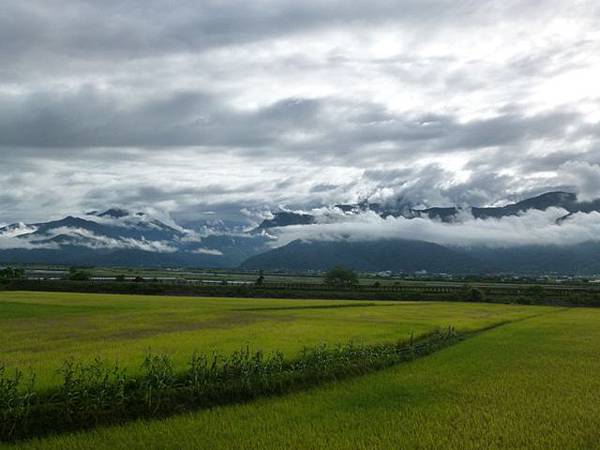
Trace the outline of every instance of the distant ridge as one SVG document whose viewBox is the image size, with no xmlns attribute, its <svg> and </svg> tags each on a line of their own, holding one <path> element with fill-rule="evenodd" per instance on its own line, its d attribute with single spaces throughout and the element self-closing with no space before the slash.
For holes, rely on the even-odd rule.
<svg viewBox="0 0 600 450">
<path fill-rule="evenodd" d="M 266 249 L 264 245 L 265 238 L 256 236 L 210 234 L 197 239 L 192 231 L 168 224 L 156 218 L 141 212 L 133 213 L 121 208 L 112 208 L 103 212 L 91 211 L 82 217 L 68 216 L 63 219 L 31 224 L 12 224 L 0 229 L 0 237 L 7 236 L 14 240 L 14 247 L 0 249 L 0 263 L 10 264 L 33 263 L 76 265 L 167 266 L 230 267 L 236 266 L 248 257 Z"/>
<path fill-rule="evenodd" d="M 92 211 L 80 216 L 68 216 L 58 220 L 30 224 L 16 223 L 0 228 L 0 264 L 33 263 L 79 265 L 239 267 L 246 269 L 323 270 L 338 264 L 366 271 L 393 271 L 404 272 L 419 271 L 455 273 L 487 273 L 491 272 L 522 273 L 600 274 L 600 244 L 592 240 L 576 245 L 566 245 L 558 240 L 546 246 L 479 247 L 463 248 L 412 240 L 400 235 L 391 239 L 358 242 L 350 240 L 326 241 L 311 240 L 310 226 L 318 222 L 317 216 L 305 212 L 279 211 L 250 232 L 237 224 L 231 227 L 217 218 L 186 230 L 172 221 L 167 222 L 142 212 L 132 212 L 122 208 L 115 207 L 102 211 Z M 393 206 L 364 202 L 350 205 L 336 205 L 340 216 L 371 212 L 383 217 L 419 218 L 450 223 L 461 221 L 467 213 L 480 220 L 513 216 L 534 210 L 544 211 L 549 208 L 561 208 L 566 214 L 555 222 L 561 227 L 575 213 L 600 212 L 600 200 L 580 202 L 575 194 L 566 192 L 549 192 L 541 195 L 501 207 L 440 207 L 417 209 L 400 204 Z M 276 249 L 278 231 L 289 226 L 306 226 L 306 241 L 296 241 Z"/>
<path fill-rule="evenodd" d="M 456 220 L 458 214 L 464 211 L 470 212 L 477 219 L 499 218 L 517 215 L 530 210 L 536 210 L 543 211 L 553 207 L 565 209 L 569 214 L 580 212 L 600 212 L 600 199 L 589 202 L 578 202 L 576 194 L 567 192 L 558 191 L 547 193 L 512 204 L 500 207 L 472 207 L 462 208 L 454 206 L 448 207 L 435 207 L 424 209 L 415 209 L 405 205 L 390 206 L 378 203 L 340 204 L 334 206 L 346 213 L 358 213 L 366 211 L 371 211 L 383 217 L 426 218 L 448 222 Z M 267 229 L 271 228 L 314 223 L 316 218 L 309 213 L 275 212 L 273 218 L 264 220 L 257 229 Z"/>
<path fill-rule="evenodd" d="M 490 272 L 493 268 L 475 258 L 434 243 L 399 239 L 363 242 L 347 241 L 306 241 L 296 240 L 287 245 L 250 258 L 241 265 L 243 269 L 285 270 L 290 271 L 325 270 L 338 265 L 350 267 L 356 270 L 370 272 L 388 271 L 399 272 L 414 272 L 424 270 L 431 272 L 464 273 Z"/>
<path fill-rule="evenodd" d="M 422 241 L 389 240 L 355 242 L 347 241 L 294 241 L 282 247 L 251 257 L 242 264 L 241 268 L 251 270 L 275 270 L 293 272 L 299 271 L 324 270 L 340 265 L 360 271 L 373 272 L 388 271 L 406 273 L 425 271 L 429 273 L 466 274 L 532 274 L 595 275 L 600 274 L 600 242 L 590 242 L 571 246 L 549 245 L 490 248 L 484 247 L 452 248 Z"/>
</svg>

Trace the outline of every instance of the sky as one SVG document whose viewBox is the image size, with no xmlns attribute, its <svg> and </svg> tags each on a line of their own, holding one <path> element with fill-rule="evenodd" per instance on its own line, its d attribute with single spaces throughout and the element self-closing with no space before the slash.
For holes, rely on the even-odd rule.
<svg viewBox="0 0 600 450">
<path fill-rule="evenodd" d="M 600 197 L 600 3 L 592 0 L 486 0 L 252 1 L 123 1 L 30 0 L 0 3 L 0 223 L 40 221 L 112 206 L 165 212 L 182 222 L 217 217 L 235 219 L 277 207 L 304 208 L 355 201 L 408 202 L 414 205 L 497 205 L 552 190 L 574 191 L 584 200 Z"/>
</svg>

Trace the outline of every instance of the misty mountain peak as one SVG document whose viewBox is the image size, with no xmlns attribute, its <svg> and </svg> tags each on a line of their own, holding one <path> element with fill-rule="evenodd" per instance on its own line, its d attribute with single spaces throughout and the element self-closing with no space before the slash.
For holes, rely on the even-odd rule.
<svg viewBox="0 0 600 450">
<path fill-rule="evenodd" d="M 105 217 L 117 219 L 129 216 L 131 214 L 127 210 L 119 208 L 112 208 L 110 209 L 109 209 L 104 212 L 97 215 L 99 217 Z"/>
</svg>

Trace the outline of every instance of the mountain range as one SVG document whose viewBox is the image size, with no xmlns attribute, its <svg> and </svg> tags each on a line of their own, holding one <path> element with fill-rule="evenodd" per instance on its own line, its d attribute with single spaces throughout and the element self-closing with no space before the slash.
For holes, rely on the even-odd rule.
<svg viewBox="0 0 600 450">
<path fill-rule="evenodd" d="M 113 208 L 100 213 L 95 211 L 87 213 L 82 217 L 69 216 L 56 221 L 28 224 L 19 223 L 0 228 L 0 263 L 34 263 L 80 265 L 162 266 L 233 267 L 248 257 L 266 249 L 267 238 L 261 236 L 227 233 L 217 234 L 208 229 L 202 237 L 196 232 L 161 220 L 141 212 L 133 213 L 123 209 Z"/>
<path fill-rule="evenodd" d="M 435 207 L 423 209 L 415 209 L 408 203 L 397 202 L 392 205 L 364 202 L 356 204 L 339 204 L 334 207 L 348 214 L 358 214 L 368 211 L 375 213 L 381 217 L 427 218 L 449 223 L 455 221 L 461 212 L 467 212 L 477 219 L 501 218 L 516 215 L 531 210 L 544 211 L 551 207 L 564 209 L 567 213 L 565 217 L 578 212 L 588 213 L 593 212 L 600 212 L 600 199 L 586 202 L 578 202 L 576 194 L 558 191 L 547 193 L 512 204 L 499 207 Z M 305 213 L 299 213 L 287 211 L 275 212 L 273 217 L 264 221 L 259 225 L 259 229 L 266 229 L 284 226 L 313 224 L 316 220 L 315 216 Z"/>
<path fill-rule="evenodd" d="M 376 239 L 353 239 L 343 236 L 333 239 L 310 235 L 312 227 L 330 219 L 312 211 L 277 211 L 255 227 L 245 230 L 237 224 L 230 227 L 220 221 L 183 227 L 170 220 L 159 219 L 143 212 L 131 212 L 117 207 L 101 212 L 93 211 L 80 216 L 69 216 L 59 220 L 29 224 L 17 223 L 0 228 L 0 263 L 34 263 L 78 265 L 237 267 L 247 270 L 259 269 L 292 271 L 325 270 L 336 265 L 344 265 L 361 271 L 376 272 L 380 271 L 411 272 L 424 270 L 435 273 L 537 273 L 600 274 L 600 245 L 595 238 L 569 245 L 560 241 L 535 245 L 442 245 L 401 235 Z M 520 202 L 499 207 L 453 207 L 416 208 L 400 201 L 392 205 L 375 203 L 339 204 L 327 209 L 334 212 L 336 221 L 350 220 L 366 213 L 384 218 L 414 219 L 453 226 L 464 220 L 465 215 L 484 224 L 488 221 L 512 217 L 516 220 L 527 213 L 555 208 L 560 212 L 555 224 L 558 230 L 576 214 L 600 213 L 600 200 L 580 202 L 575 194 L 564 192 L 550 192 Z M 288 230 L 305 229 L 309 234 L 283 245 L 279 237 Z"/>
</svg>

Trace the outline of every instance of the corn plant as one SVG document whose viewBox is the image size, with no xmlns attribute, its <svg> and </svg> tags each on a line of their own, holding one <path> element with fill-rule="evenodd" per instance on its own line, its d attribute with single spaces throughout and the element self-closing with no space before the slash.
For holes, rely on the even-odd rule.
<svg viewBox="0 0 600 450">
<path fill-rule="evenodd" d="M 122 407 L 126 400 L 126 385 L 128 381 L 125 370 L 116 365 L 112 366 L 97 358 L 91 364 L 85 364 L 71 360 L 66 361 L 59 371 L 63 378 L 62 386 L 54 399 L 62 404 L 65 420 L 78 420 L 82 418 L 97 420 L 102 413 L 110 409 L 116 409 Z"/>
<path fill-rule="evenodd" d="M 131 378 L 118 364 L 110 365 L 98 358 L 90 363 L 66 361 L 60 370 L 64 382 L 59 389 L 36 396 L 33 389 L 35 376 L 25 379 L 20 370 L 10 375 L 0 366 L 0 440 L 12 440 L 19 437 L 41 435 L 45 433 L 84 428 L 97 424 L 120 422 L 139 417 L 163 416 L 185 410 L 247 400 L 262 395 L 277 394 L 369 372 L 430 353 L 461 338 L 451 327 L 443 331 L 439 330 L 417 339 L 413 336 L 407 341 L 366 345 L 351 342 L 334 346 L 323 344 L 304 349 L 296 359 L 287 359 L 280 351 L 266 354 L 261 351 L 251 351 L 248 346 L 228 355 L 194 353 L 190 359 L 188 369 L 182 373 L 175 373 L 172 359 L 166 355 L 148 353 L 141 366 L 142 375 Z M 35 425 L 28 429 L 30 423 Z"/>
<path fill-rule="evenodd" d="M 33 372 L 26 378 L 21 370 L 15 370 L 12 375 L 8 373 L 4 366 L 0 366 L 0 436 L 14 437 L 17 433 L 17 426 L 23 427 L 27 425 L 27 421 L 36 397 L 34 390 L 35 380 L 35 376 Z"/>
<path fill-rule="evenodd" d="M 148 353 L 145 358 L 142 364 L 144 375 L 140 380 L 138 388 L 143 394 L 144 401 L 148 409 L 153 412 L 157 412 L 159 409 L 164 396 L 165 391 L 169 390 L 174 386 L 176 379 L 174 371 L 172 359 L 166 355 L 159 355 Z"/>
</svg>

